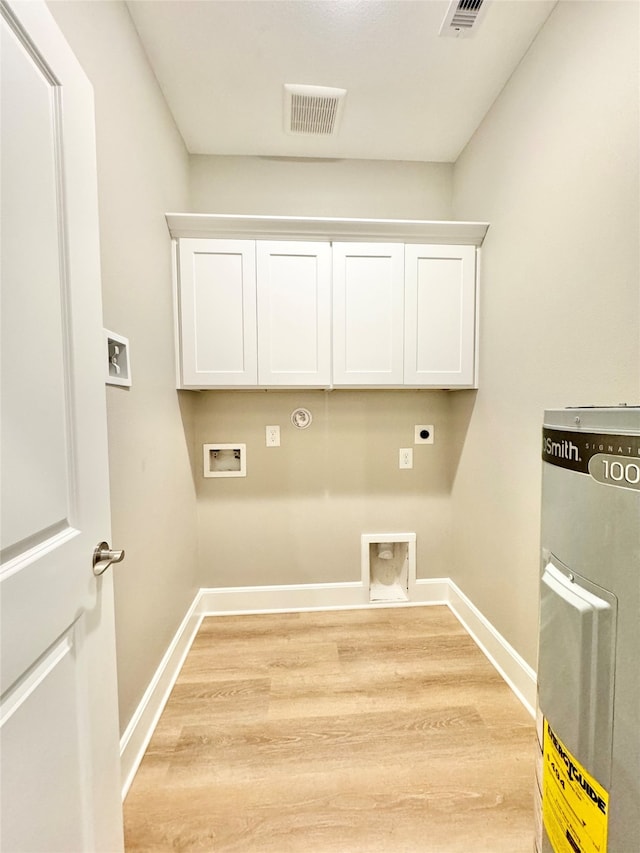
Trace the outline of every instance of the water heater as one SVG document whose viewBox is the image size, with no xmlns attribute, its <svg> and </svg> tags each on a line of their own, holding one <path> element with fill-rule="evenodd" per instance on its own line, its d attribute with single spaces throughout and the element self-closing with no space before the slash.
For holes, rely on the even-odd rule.
<svg viewBox="0 0 640 853">
<path fill-rule="evenodd" d="M 538 724 L 539 758 L 536 777 L 536 853 L 632 853 L 640 850 L 640 406 L 613 406 L 546 411 L 542 439 L 543 476 L 541 537 L 540 626 L 538 670 Z"/>
</svg>

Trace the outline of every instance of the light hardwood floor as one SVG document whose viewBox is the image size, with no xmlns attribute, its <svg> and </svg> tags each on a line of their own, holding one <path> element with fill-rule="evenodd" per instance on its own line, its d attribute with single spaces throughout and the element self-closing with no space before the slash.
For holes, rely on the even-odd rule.
<svg viewBox="0 0 640 853">
<path fill-rule="evenodd" d="M 532 720 L 446 606 L 205 618 L 125 802 L 125 831 L 127 852 L 206 851 L 221 853 L 522 853 L 532 851 L 535 736 Z"/>
</svg>

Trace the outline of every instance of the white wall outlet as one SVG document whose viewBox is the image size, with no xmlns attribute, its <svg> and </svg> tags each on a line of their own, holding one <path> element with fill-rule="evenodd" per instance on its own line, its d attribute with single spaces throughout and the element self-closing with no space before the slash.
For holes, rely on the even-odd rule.
<svg viewBox="0 0 640 853">
<path fill-rule="evenodd" d="M 399 469 L 411 469 L 413 466 L 413 450 L 410 448 L 400 448 L 399 453 Z"/>
<path fill-rule="evenodd" d="M 266 433 L 266 447 L 280 447 L 280 425 L 268 425 L 265 427 Z"/>
<path fill-rule="evenodd" d="M 415 425 L 415 431 L 414 444 L 434 444 L 434 425 Z"/>
</svg>

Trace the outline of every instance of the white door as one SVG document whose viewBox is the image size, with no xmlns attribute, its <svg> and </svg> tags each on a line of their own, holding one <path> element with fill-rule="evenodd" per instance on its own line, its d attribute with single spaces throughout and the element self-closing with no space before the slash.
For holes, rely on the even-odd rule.
<svg viewBox="0 0 640 853">
<path fill-rule="evenodd" d="M 256 278 L 255 263 L 255 240 L 225 240 L 186 238 L 179 241 L 180 339 L 182 378 L 184 387 L 232 387 L 255 386 L 257 382 Z"/>
<path fill-rule="evenodd" d="M 476 250 L 474 246 L 438 245 L 405 245 L 405 355 L 404 380 L 406 385 L 445 387 L 475 386 Z"/>
<path fill-rule="evenodd" d="M 265 386 L 286 386 L 325 387 L 331 384 L 331 248 L 329 243 L 256 241 L 258 340 L 258 382 Z"/>
<path fill-rule="evenodd" d="M 335 386 L 397 386 L 403 384 L 404 265 L 403 244 L 333 243 L 333 377 Z"/>
<path fill-rule="evenodd" d="M 0 593 L 1 621 L 0 713 L 1 850 L 8 852 L 121 851 L 122 835 L 111 569 L 98 579 L 91 570 L 94 547 L 109 536 L 108 478 L 92 89 L 43 2 L 25 2 L 0 5 L 1 49 L 2 394 L 1 453 L 2 476 Z"/>
</svg>

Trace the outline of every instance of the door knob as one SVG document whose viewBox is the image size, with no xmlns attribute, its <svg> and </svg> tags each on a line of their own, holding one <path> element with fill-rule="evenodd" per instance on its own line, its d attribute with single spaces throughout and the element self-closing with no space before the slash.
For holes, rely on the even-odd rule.
<svg viewBox="0 0 640 853">
<path fill-rule="evenodd" d="M 122 561 L 125 555 L 125 550 L 111 550 L 107 542 L 103 541 L 96 546 L 93 553 L 93 571 L 96 576 L 102 575 L 112 563 L 116 563 Z"/>
</svg>

